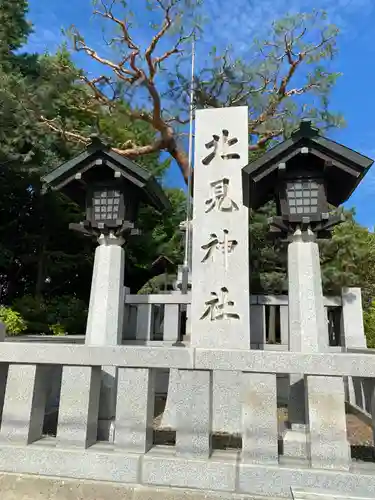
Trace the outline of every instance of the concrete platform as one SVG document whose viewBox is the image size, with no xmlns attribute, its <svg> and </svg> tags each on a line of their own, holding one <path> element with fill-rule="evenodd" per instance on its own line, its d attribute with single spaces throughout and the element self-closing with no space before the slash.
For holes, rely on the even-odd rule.
<svg viewBox="0 0 375 500">
<path fill-rule="evenodd" d="M 185 489 L 149 487 L 126 485 L 121 485 L 109 482 L 87 481 L 67 479 L 61 479 L 31 475 L 9 474 L 0 474 L 0 484 L 1 500 L 110 500 L 235 500 L 278 500 L 277 498 L 221 493 L 210 491 L 202 491 Z"/>
</svg>

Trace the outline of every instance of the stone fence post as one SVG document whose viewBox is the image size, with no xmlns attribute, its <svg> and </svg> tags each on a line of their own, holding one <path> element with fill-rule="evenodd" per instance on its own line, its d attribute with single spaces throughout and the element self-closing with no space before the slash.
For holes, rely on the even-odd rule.
<svg viewBox="0 0 375 500">
<path fill-rule="evenodd" d="M 347 348 L 358 348 L 362 349 L 367 347 L 365 334 L 364 331 L 361 289 L 359 288 L 342 288 L 342 315 L 341 336 L 342 334 L 341 343 Z"/>
</svg>

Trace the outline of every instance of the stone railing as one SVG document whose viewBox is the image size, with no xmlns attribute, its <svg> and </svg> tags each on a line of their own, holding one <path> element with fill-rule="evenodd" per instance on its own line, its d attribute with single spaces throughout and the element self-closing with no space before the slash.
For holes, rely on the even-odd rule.
<svg viewBox="0 0 375 500">
<path fill-rule="evenodd" d="M 0 472 L 7 472 L 96 480 L 152 486 L 162 486 L 289 498 L 291 488 L 322 488 L 348 495 L 375 498 L 375 468 L 358 462 L 352 465 L 347 437 L 345 410 L 344 377 L 375 378 L 375 356 L 363 353 L 302 354 L 288 352 L 192 349 L 188 347 L 161 347 L 137 346 L 98 347 L 4 342 L 0 346 L 0 400 L 1 416 L 0 439 Z M 277 406 L 276 376 L 292 373 L 304 374 L 307 394 L 306 401 L 308 453 L 306 460 L 292 460 L 284 458 Z M 237 445 L 228 450 L 218 445 L 219 439 L 212 432 L 213 376 L 217 372 L 237 371 L 242 379 L 241 435 L 237 437 Z M 156 444 L 155 404 L 154 375 L 160 369 L 177 369 L 179 376 L 179 398 L 176 402 L 177 424 L 170 432 L 169 446 Z M 117 400 L 113 442 L 96 442 L 102 367 L 116 367 Z M 51 365 L 60 368 L 62 372 L 56 437 L 43 435 L 46 402 L 51 381 L 49 376 Z"/>
<path fill-rule="evenodd" d="M 125 294 L 124 343 L 145 343 L 161 341 L 173 344 L 179 340 L 189 340 L 190 333 L 190 314 L 191 294 L 184 295 L 179 292 L 167 293 L 169 294 L 138 295 Z M 281 350 L 288 350 L 289 323 L 288 318 L 288 295 L 250 295 L 250 328 L 252 349 Z M 327 341 L 332 351 L 341 350 L 341 346 L 366 348 L 363 326 L 361 292 L 359 288 L 343 289 L 342 295 L 337 297 L 325 297 L 325 307 L 329 329 L 329 337 Z"/>
</svg>

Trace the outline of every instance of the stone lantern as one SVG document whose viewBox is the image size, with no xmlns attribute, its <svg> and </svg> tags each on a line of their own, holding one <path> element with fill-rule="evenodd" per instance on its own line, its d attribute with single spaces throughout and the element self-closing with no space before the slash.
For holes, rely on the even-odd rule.
<svg viewBox="0 0 375 500">
<path fill-rule="evenodd" d="M 121 344 L 125 301 L 124 288 L 125 254 L 123 246 L 130 236 L 139 232 L 135 228 L 139 204 L 143 203 L 151 205 L 161 211 L 169 208 L 169 201 L 153 176 L 146 170 L 116 153 L 95 136 L 85 151 L 44 177 L 44 190 L 51 189 L 63 192 L 85 210 L 85 218 L 80 224 L 70 224 L 70 228 L 97 239 L 98 243 L 95 253 L 85 344 L 104 346 Z M 109 439 L 110 432 L 115 410 L 116 385 L 115 381 L 116 373 L 112 367 L 102 367 L 102 386 L 99 416 L 98 438 Z"/>
<path fill-rule="evenodd" d="M 57 168 L 43 179 L 44 183 L 44 190 L 49 189 L 62 191 L 85 210 L 86 218 L 79 224 L 70 224 L 71 228 L 89 235 L 100 236 L 109 234 L 126 239 L 128 235 L 135 233 L 134 226 L 137 216 L 139 205 L 143 203 L 149 204 L 162 211 L 169 207 L 169 202 L 160 186 L 149 172 L 128 159 L 121 156 L 112 150 L 97 137 L 93 137 L 86 151 Z"/>
<path fill-rule="evenodd" d="M 257 209 L 271 199 L 276 200 L 277 216 L 270 219 L 270 232 L 272 236 L 281 237 L 288 240 L 289 351 L 310 353 L 327 351 L 329 344 L 327 318 L 324 306 L 320 265 L 319 250 L 316 239 L 330 237 L 332 228 L 343 220 L 343 215 L 330 213 L 330 207 L 337 207 L 348 199 L 365 175 L 374 161 L 319 134 L 309 121 L 303 121 L 289 139 L 276 146 L 242 170 L 243 192 L 244 204 L 251 209 Z M 304 380 L 302 376 L 292 375 L 291 380 L 288 412 L 292 430 L 286 433 L 284 440 L 284 454 L 295 456 L 306 456 L 306 450 Z"/>
<path fill-rule="evenodd" d="M 248 208 L 257 209 L 271 199 L 275 199 L 278 213 L 270 222 L 271 233 L 282 235 L 293 234 L 298 227 L 302 230 L 308 228 L 320 238 L 329 237 L 331 228 L 343 220 L 341 216 L 329 214 L 329 206 L 337 207 L 347 200 L 362 179 L 374 161 L 346 147 L 319 135 L 318 130 L 312 127 L 310 121 L 302 121 L 299 128 L 291 134 L 291 138 L 276 146 L 242 170 L 244 193 L 244 203 Z"/>
</svg>

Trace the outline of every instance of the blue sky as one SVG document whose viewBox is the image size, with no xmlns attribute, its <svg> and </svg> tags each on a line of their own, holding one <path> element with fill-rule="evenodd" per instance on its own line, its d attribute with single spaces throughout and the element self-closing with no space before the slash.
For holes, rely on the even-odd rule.
<svg viewBox="0 0 375 500">
<path fill-rule="evenodd" d="M 375 23 L 375 0 L 290 0 L 208 0 L 204 0 L 204 8 L 210 19 L 200 50 L 202 54 L 211 45 L 224 46 L 231 44 L 235 53 L 240 56 L 245 53 L 250 41 L 255 37 L 263 37 L 272 20 L 282 17 L 289 12 L 309 12 L 312 7 L 326 10 L 330 19 L 341 29 L 338 44 L 339 52 L 332 69 L 343 73 L 334 90 L 331 103 L 334 110 L 342 112 L 347 122 L 347 128 L 330 133 L 332 138 L 375 159 L 375 101 L 372 87 L 375 80 L 375 45 L 373 41 L 373 27 Z M 61 34 L 61 28 L 74 24 L 85 34 L 87 41 L 97 47 L 101 47 L 101 34 L 92 18 L 91 0 L 64 1 L 60 0 L 29 0 L 30 9 L 29 18 L 34 25 L 35 33 L 31 36 L 27 48 L 36 52 L 54 51 L 64 38 Z M 358 222 L 370 228 L 375 225 L 375 165 L 346 205 L 356 207 Z M 182 186 L 181 177 L 176 166 L 172 166 L 168 176 L 168 184 Z M 90 72 L 95 70 L 84 57 L 78 57 L 77 62 Z M 147 28 L 141 25 L 137 27 L 139 35 L 147 37 Z M 146 0 L 132 0 L 134 5 L 139 5 Z"/>
</svg>

